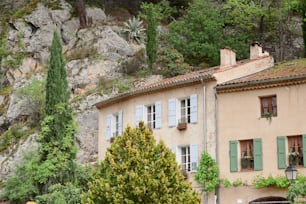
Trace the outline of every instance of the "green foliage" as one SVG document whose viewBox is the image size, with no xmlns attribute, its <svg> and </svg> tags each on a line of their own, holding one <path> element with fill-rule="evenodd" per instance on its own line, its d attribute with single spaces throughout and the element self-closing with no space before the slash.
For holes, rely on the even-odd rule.
<svg viewBox="0 0 306 204">
<path fill-rule="evenodd" d="M 22 161 L 18 164 L 17 163 L 16 169 L 14 172 L 13 176 L 9 177 L 4 186 L 5 188 L 4 195 L 3 195 L 6 200 L 8 200 L 13 203 L 24 203 L 29 200 L 33 200 L 35 196 L 35 195 L 39 193 L 39 189 L 37 185 L 36 177 L 40 172 L 37 171 L 38 158 L 36 152 L 32 150 L 33 151 L 29 151 L 23 155 L 23 157 Z"/>
<path fill-rule="evenodd" d="M 243 182 L 241 178 L 237 179 L 236 180 L 232 182 L 232 185 L 235 187 L 242 186 L 243 184 Z"/>
<path fill-rule="evenodd" d="M 104 79 L 102 78 L 99 83 L 99 89 L 103 91 L 103 93 L 109 93 L 115 90 L 119 91 L 117 92 L 119 93 L 123 93 L 130 90 L 131 88 L 131 84 L 130 86 L 129 82 L 130 84 L 129 79 L 118 79 L 110 80 Z"/>
<path fill-rule="evenodd" d="M 294 198 L 299 197 L 306 197 L 306 176 L 298 176 L 296 181 L 289 186 L 288 191 L 288 196 L 287 196 L 289 200 L 294 200 Z"/>
<path fill-rule="evenodd" d="M 33 133 L 33 129 L 27 129 L 24 124 L 17 124 L 13 126 L 12 126 L 0 136 L 0 153 L 6 150 L 10 146 L 18 143 L 20 139 L 24 139 L 32 133 Z"/>
<path fill-rule="evenodd" d="M 182 74 L 185 74 L 191 71 L 191 67 L 186 63 L 184 61 L 182 54 L 172 47 L 167 45 L 162 47 L 158 55 L 159 56 L 156 63 L 161 66 L 161 71 L 164 77 L 171 77 Z"/>
<path fill-rule="evenodd" d="M 255 178 L 253 182 L 253 186 L 257 189 L 267 187 L 287 188 L 288 187 L 290 183 L 289 182 L 286 178 L 287 177 L 282 176 L 274 177 L 271 175 L 266 178 L 262 176 L 259 176 Z"/>
<path fill-rule="evenodd" d="M 225 178 L 223 178 L 219 181 L 225 186 L 223 187 L 228 188 L 232 186 L 231 182 L 227 179 Z"/>
<path fill-rule="evenodd" d="M 201 156 L 200 162 L 199 166 L 195 175 L 195 180 L 204 185 L 204 190 L 206 193 L 211 192 L 215 189 L 218 184 L 218 176 L 219 170 L 217 165 L 215 161 L 207 152 L 203 152 Z"/>
<path fill-rule="evenodd" d="M 157 40 L 158 40 L 157 27 L 158 21 L 160 20 L 161 12 L 162 9 L 157 5 L 155 5 L 151 3 L 142 3 L 141 6 L 141 12 L 140 16 L 141 16 L 146 20 L 147 24 L 147 29 L 146 36 L 147 34 L 146 45 L 146 50 L 148 65 L 148 66 L 151 71 L 153 67 L 153 63 L 156 61 L 157 55 L 157 51 L 158 47 Z"/>
<path fill-rule="evenodd" d="M 200 203 L 199 197 L 195 191 L 193 191 L 190 184 L 185 182 L 178 165 L 175 160 L 174 154 L 167 148 L 163 142 L 157 144 L 150 130 L 141 122 L 139 126 L 134 129 L 127 127 L 122 136 L 118 136 L 107 151 L 105 160 L 99 165 L 95 174 L 93 181 L 89 183 L 89 188 L 88 192 L 82 195 L 82 203 L 90 204 L 99 203 L 177 203 Z"/>
<path fill-rule="evenodd" d="M 98 57 L 98 51 L 95 47 L 91 46 L 92 47 L 87 47 L 75 48 L 71 50 L 70 51 L 66 56 L 67 56 L 66 59 L 68 62 L 74 60 L 78 60 L 88 58 L 93 59 Z"/>
<path fill-rule="evenodd" d="M 32 13 L 36 8 L 39 1 L 40 0 L 33 0 L 31 1 L 24 6 L 19 8 L 18 10 L 14 11 L 12 11 L 12 15 L 9 17 L 13 20 L 20 18 L 21 18 Z"/>
<path fill-rule="evenodd" d="M 55 106 L 60 103 L 68 103 L 69 95 L 68 88 L 68 84 L 66 79 L 67 73 L 66 74 L 65 64 L 62 52 L 62 47 L 59 36 L 57 32 L 54 32 L 54 35 L 51 47 L 51 52 L 50 63 L 48 71 L 46 89 L 46 98 L 45 113 L 48 115 L 52 115 L 55 110 L 56 110 Z"/>
<path fill-rule="evenodd" d="M 32 111 L 33 109 L 33 114 L 38 115 L 35 117 L 36 121 L 35 119 L 36 122 L 40 121 L 41 117 L 43 114 L 44 107 L 45 101 L 45 91 L 44 93 L 45 83 L 46 82 L 45 78 L 41 80 L 40 80 L 36 78 L 29 83 L 24 86 L 17 89 L 15 93 L 17 97 L 24 98 L 26 98 L 31 106 Z"/>
<path fill-rule="evenodd" d="M 123 30 L 127 35 L 129 40 L 136 41 L 134 42 L 141 43 L 143 41 L 144 37 L 144 32 L 145 30 L 142 24 L 143 22 L 138 18 L 132 17 L 134 18 L 127 20 L 129 21 L 124 22 L 124 26 L 125 26 Z"/>
<path fill-rule="evenodd" d="M 42 196 L 37 196 L 35 200 L 38 202 L 36 203 L 65 204 L 78 204 L 81 202 L 80 195 L 81 191 L 80 188 L 79 188 L 74 185 L 70 183 L 67 183 L 64 185 L 58 183 L 51 186 L 48 188 L 49 193 L 41 195 Z"/>
<path fill-rule="evenodd" d="M 212 6 L 209 0 L 194 0 L 190 5 L 185 15 L 181 16 L 183 17 L 177 21 L 173 21 L 169 26 L 169 34 L 166 36 L 168 40 L 179 52 L 183 54 L 184 58 L 188 64 L 196 65 L 203 62 L 207 62 L 211 65 L 216 65 L 219 61 L 219 48 L 221 47 L 223 40 L 222 30 L 224 23 L 219 9 Z"/>
</svg>

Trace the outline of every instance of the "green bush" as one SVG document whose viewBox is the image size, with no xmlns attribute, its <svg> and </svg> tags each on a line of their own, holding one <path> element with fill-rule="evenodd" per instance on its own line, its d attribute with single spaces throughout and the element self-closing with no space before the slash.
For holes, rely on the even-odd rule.
<svg viewBox="0 0 306 204">
<path fill-rule="evenodd" d="M 257 189 L 267 187 L 287 188 L 288 187 L 290 183 L 289 182 L 286 178 L 287 177 L 283 176 L 274 177 L 271 175 L 266 178 L 262 176 L 258 176 L 254 179 L 253 184 L 253 186 Z"/>
</svg>

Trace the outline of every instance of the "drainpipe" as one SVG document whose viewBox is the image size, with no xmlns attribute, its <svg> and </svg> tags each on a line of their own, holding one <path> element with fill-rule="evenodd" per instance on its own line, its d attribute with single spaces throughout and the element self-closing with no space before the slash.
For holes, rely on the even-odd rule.
<svg viewBox="0 0 306 204">
<path fill-rule="evenodd" d="M 203 91 L 203 101 L 202 99 L 203 103 L 203 133 L 204 147 L 204 151 L 207 151 L 207 119 L 206 102 L 206 84 L 203 78 L 201 78 L 201 83 Z M 208 204 L 208 195 L 205 195 L 204 193 L 204 203 Z"/>
<path fill-rule="evenodd" d="M 216 85 L 214 88 L 215 105 L 215 113 L 214 111 L 215 117 L 214 115 L 215 119 L 215 131 L 216 147 L 216 163 L 218 167 L 219 165 L 219 151 L 218 140 L 219 142 L 218 133 L 218 98 L 216 89 Z M 220 204 L 219 203 L 220 188 L 218 184 L 216 191 L 216 195 L 217 199 L 216 200 L 216 204 Z M 220 181 L 220 178 L 219 179 Z"/>
<path fill-rule="evenodd" d="M 204 147 L 204 151 L 207 151 L 207 117 L 206 113 L 207 115 L 206 106 L 206 84 L 203 78 L 201 78 L 201 82 L 203 90 L 203 131 Z"/>
</svg>

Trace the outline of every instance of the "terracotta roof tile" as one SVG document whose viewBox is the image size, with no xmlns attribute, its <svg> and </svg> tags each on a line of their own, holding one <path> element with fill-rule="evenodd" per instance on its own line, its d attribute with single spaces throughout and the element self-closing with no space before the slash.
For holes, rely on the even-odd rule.
<svg viewBox="0 0 306 204">
<path fill-rule="evenodd" d="M 297 59 L 299 60 L 290 61 L 277 64 L 273 67 L 257 73 L 237 79 L 232 80 L 218 85 L 219 88 L 226 87 L 230 85 L 237 85 L 242 84 L 240 85 L 246 84 L 250 82 L 256 83 L 256 82 L 260 83 L 268 81 L 280 81 L 286 79 L 286 80 L 290 79 L 294 79 L 302 77 L 306 77 L 306 59 Z"/>
<path fill-rule="evenodd" d="M 131 91 L 124 93 L 109 99 L 100 102 L 94 105 L 98 108 L 108 104 L 117 102 L 118 101 L 134 95 L 140 94 L 162 89 L 165 88 L 174 87 L 179 85 L 186 84 L 194 82 L 199 81 L 202 79 L 207 80 L 213 80 L 214 78 L 213 73 L 217 72 L 219 69 L 219 67 L 213 67 L 206 69 L 188 73 L 183 75 L 179 75 L 171 78 L 167 78 L 160 81 L 141 86 L 131 90 Z"/>
</svg>

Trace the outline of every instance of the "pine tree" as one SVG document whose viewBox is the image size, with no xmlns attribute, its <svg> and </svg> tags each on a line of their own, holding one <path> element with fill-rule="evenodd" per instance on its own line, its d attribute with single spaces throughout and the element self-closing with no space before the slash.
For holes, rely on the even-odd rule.
<svg viewBox="0 0 306 204">
<path fill-rule="evenodd" d="M 99 166 L 92 182 L 89 183 L 89 191 L 82 196 L 83 203 L 133 203 L 137 204 L 148 203 L 166 203 L 189 204 L 199 203 L 200 199 L 196 192 L 192 190 L 190 183 L 186 183 L 180 170 L 178 165 L 175 160 L 175 155 L 167 148 L 163 142 L 157 144 L 151 132 L 147 127 L 140 123 L 139 127 L 134 129 L 127 127 L 123 135 L 118 137 L 107 151 L 105 160 Z"/>
<path fill-rule="evenodd" d="M 68 103 L 69 95 L 68 88 L 68 84 L 66 79 L 67 75 L 66 71 L 65 66 L 64 58 L 62 54 L 62 47 L 61 42 L 59 36 L 57 32 L 54 32 L 54 35 L 51 47 L 51 52 L 50 63 L 48 71 L 47 79 L 46 92 L 46 97 L 45 114 L 47 115 L 51 115 L 53 114 L 55 110 L 55 106 L 60 103 Z"/>
</svg>

